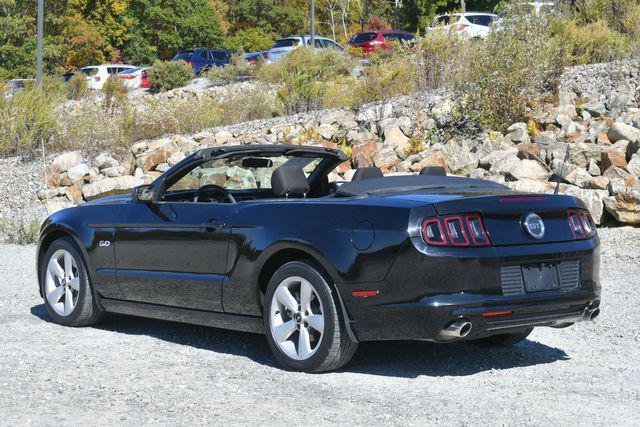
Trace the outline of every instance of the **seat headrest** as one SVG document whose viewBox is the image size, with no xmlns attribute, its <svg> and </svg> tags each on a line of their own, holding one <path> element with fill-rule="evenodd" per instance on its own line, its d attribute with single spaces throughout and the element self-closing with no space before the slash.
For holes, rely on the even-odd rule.
<svg viewBox="0 0 640 427">
<path fill-rule="evenodd" d="M 305 175 L 302 169 L 298 167 L 288 166 L 281 166 L 272 172 L 271 184 L 273 192 L 277 197 L 297 197 L 304 196 L 309 190 L 309 185 Z"/>
<path fill-rule="evenodd" d="M 444 167 L 438 166 L 428 166 L 421 169 L 419 175 L 445 175 L 446 177 L 446 171 Z"/>
<path fill-rule="evenodd" d="M 362 168 L 358 168 L 352 177 L 352 181 L 375 178 L 380 178 L 384 176 L 380 168 L 376 167 L 364 167 Z"/>
</svg>

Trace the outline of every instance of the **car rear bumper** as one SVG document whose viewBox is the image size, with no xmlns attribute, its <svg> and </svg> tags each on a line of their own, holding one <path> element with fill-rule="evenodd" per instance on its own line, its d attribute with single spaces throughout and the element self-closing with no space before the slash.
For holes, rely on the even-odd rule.
<svg viewBox="0 0 640 427">
<path fill-rule="evenodd" d="M 589 311 L 600 306 L 600 294 L 593 290 L 576 290 L 571 292 L 561 291 L 551 291 L 515 296 L 479 295 L 461 293 L 448 295 L 426 297 L 416 302 L 371 307 L 371 318 L 361 320 L 351 320 L 351 327 L 360 341 L 377 340 L 425 340 L 446 342 L 453 340 L 443 334 L 443 330 L 453 323 L 463 321 L 472 323 L 471 332 L 463 339 L 472 339 L 499 333 L 515 332 L 529 327 L 542 326 L 554 326 L 559 327 L 580 321 L 587 320 Z"/>
<path fill-rule="evenodd" d="M 498 248 L 487 247 L 472 251 L 420 253 L 411 244 L 400 250 L 394 263 L 383 280 L 373 283 L 345 283 L 338 287 L 346 307 L 352 329 L 360 340 L 400 340 L 407 339 L 443 341 L 442 330 L 452 323 L 463 320 L 472 324 L 472 331 L 464 338 L 471 339 L 499 333 L 517 332 L 532 326 L 562 326 L 582 320 L 586 311 L 600 306 L 599 255 L 599 240 L 595 238 L 590 240 L 546 244 L 513 246 Z M 555 289 L 531 292 L 524 284 L 524 278 L 520 269 L 524 266 L 549 263 L 557 265 L 559 283 Z M 375 291 L 375 296 L 359 298 L 353 291 Z"/>
</svg>

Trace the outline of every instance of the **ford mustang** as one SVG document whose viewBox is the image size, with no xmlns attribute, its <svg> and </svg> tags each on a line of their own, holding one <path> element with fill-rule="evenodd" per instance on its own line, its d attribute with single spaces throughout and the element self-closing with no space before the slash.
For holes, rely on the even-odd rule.
<svg viewBox="0 0 640 427">
<path fill-rule="evenodd" d="M 95 324 L 105 311 L 265 334 L 274 355 L 287 369 L 316 372 L 338 369 L 352 358 L 359 342 L 374 340 L 425 340 L 445 343 L 462 340 L 483 346 L 508 345 L 524 340 L 537 326 L 564 327 L 597 317 L 600 303 L 599 242 L 593 221 L 583 202 L 571 196 L 517 193 L 500 184 L 446 175 L 440 167 L 425 168 L 419 175 L 385 176 L 376 167 L 358 169 L 350 182 L 329 182 L 328 174 L 348 159 L 343 152 L 332 148 L 285 145 L 244 145 L 202 149 L 185 158 L 148 185 L 139 186 L 128 195 L 112 195 L 52 214 L 43 224 L 37 254 L 40 294 L 53 321 L 69 327 Z"/>
</svg>

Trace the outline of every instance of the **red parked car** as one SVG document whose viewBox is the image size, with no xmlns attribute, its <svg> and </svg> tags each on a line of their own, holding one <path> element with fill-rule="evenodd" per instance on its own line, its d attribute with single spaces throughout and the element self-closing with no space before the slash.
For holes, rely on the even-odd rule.
<svg viewBox="0 0 640 427">
<path fill-rule="evenodd" d="M 387 50 L 392 50 L 395 44 L 400 43 L 414 46 L 417 44 L 417 40 L 414 34 L 399 30 L 377 30 L 358 33 L 352 36 L 348 43 L 349 46 L 356 47 L 362 49 L 363 53 L 367 55 L 373 53 L 378 49 Z"/>
</svg>

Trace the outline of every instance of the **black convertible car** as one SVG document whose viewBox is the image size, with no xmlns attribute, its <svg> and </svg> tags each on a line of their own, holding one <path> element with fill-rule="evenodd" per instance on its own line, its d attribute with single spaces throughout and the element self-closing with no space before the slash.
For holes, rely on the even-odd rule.
<svg viewBox="0 0 640 427">
<path fill-rule="evenodd" d="M 329 183 L 328 174 L 347 158 L 343 152 L 329 148 L 282 145 L 243 145 L 199 150 L 173 167 L 151 184 L 135 188 L 131 195 L 110 196 L 52 214 L 43 224 L 37 256 L 40 290 L 52 319 L 62 325 L 81 326 L 95 323 L 104 311 L 264 333 L 277 359 L 288 369 L 316 372 L 336 369 L 349 361 L 361 340 L 425 340 L 441 342 L 467 340 L 480 345 L 508 345 L 524 339 L 535 326 L 565 327 L 582 320 L 592 320 L 600 313 L 599 242 L 592 219 L 580 200 L 567 196 L 517 193 L 500 184 L 445 175 L 443 169 L 427 168 L 420 175 L 384 177 L 378 168 L 359 169 L 351 182 Z"/>
</svg>

